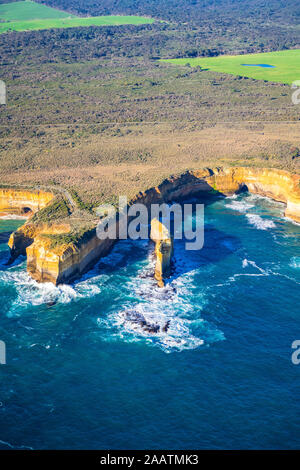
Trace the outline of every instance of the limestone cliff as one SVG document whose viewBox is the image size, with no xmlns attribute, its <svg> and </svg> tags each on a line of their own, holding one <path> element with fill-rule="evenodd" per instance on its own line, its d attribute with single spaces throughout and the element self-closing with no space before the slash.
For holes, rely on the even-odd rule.
<svg viewBox="0 0 300 470">
<path fill-rule="evenodd" d="M 47 206 L 48 203 L 53 199 L 54 195 L 53 193 L 42 191 L 34 191 L 14 189 L 0 189 L 0 216 L 9 214 L 22 215 L 28 216 L 37 211 Z"/>
<path fill-rule="evenodd" d="M 64 243 L 53 246 L 52 240 L 45 234 L 40 234 L 26 250 L 27 256 L 27 270 L 32 277 L 39 282 L 51 282 L 55 284 L 63 283 L 67 283 L 79 277 L 93 265 L 95 261 L 108 254 L 115 241 L 109 239 L 101 240 L 97 238 L 96 234 L 87 241 L 83 243 Z"/>
<path fill-rule="evenodd" d="M 285 215 L 286 216 L 298 222 L 300 221 L 300 177 L 285 171 L 272 169 L 250 168 L 241 167 L 224 169 L 220 168 L 195 171 L 188 172 L 178 178 L 174 177 L 169 179 L 164 182 L 157 188 L 161 195 L 163 200 L 168 201 L 179 199 L 196 194 L 217 192 L 226 195 L 230 195 L 247 188 L 249 192 L 268 197 L 286 204 Z"/>
<path fill-rule="evenodd" d="M 171 262 L 173 254 L 173 240 L 169 231 L 157 218 L 151 220 L 151 230 L 150 237 L 155 243 L 156 266 L 155 267 L 155 278 L 158 282 L 159 287 L 164 287 L 164 278 L 169 276 L 170 272 Z"/>
<path fill-rule="evenodd" d="M 181 200 L 192 195 L 216 194 L 230 195 L 247 188 L 250 192 L 269 197 L 286 204 L 285 215 L 300 223 L 300 177 L 281 170 L 254 168 L 217 168 L 194 171 L 189 171 L 179 176 L 170 177 L 157 186 L 140 193 L 131 201 L 129 205 L 139 202 L 149 206 L 153 203 L 169 202 L 175 200 Z M 61 223 L 57 222 L 46 224 L 28 222 L 11 236 L 9 244 L 14 255 L 26 252 L 28 261 L 27 265 L 29 274 L 35 279 L 42 282 L 50 281 L 54 283 L 67 282 L 79 276 L 91 266 L 102 256 L 107 255 L 114 244 L 113 240 L 99 240 L 94 229 L 87 238 L 85 234 L 75 243 L 63 237 L 60 243 L 53 243 L 52 234 L 68 234 L 71 229 L 67 222 Z M 35 211 L 48 204 L 54 196 L 50 193 L 18 191 L 0 190 L 0 208 L 2 212 L 17 213 L 25 208 Z M 162 278 L 166 274 L 172 254 L 172 242 L 166 242 L 167 238 L 156 243 L 157 264 L 156 269 L 156 278 Z"/>
</svg>

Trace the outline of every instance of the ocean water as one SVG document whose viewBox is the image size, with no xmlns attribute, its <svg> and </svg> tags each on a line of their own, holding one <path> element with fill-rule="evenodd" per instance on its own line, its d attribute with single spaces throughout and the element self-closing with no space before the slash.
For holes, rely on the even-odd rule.
<svg viewBox="0 0 300 470">
<path fill-rule="evenodd" d="M 284 218 L 282 205 L 260 197 L 245 194 L 216 201 L 206 206 L 205 244 L 201 252 L 184 251 L 183 241 L 175 241 L 174 271 L 166 287 L 159 290 L 152 277 L 154 264 L 152 243 L 145 241 L 123 241 L 89 273 L 73 285 L 56 287 L 49 284 L 38 285 L 26 275 L 24 258 L 17 260 L 13 266 L 7 267 L 8 251 L 6 243 L 9 232 L 20 226 L 20 221 L 0 220 L 0 292 L 1 298 L 0 339 L 7 343 L 7 365 L 0 365 L 0 448 L 66 449 L 193 449 L 237 449 L 284 448 L 295 449 L 300 447 L 300 366 L 293 365 L 291 343 L 300 337 L 299 289 L 300 277 L 299 226 Z M 132 314 L 141 314 L 149 321 L 163 324 L 171 322 L 168 332 L 151 336 L 129 320 Z"/>
</svg>

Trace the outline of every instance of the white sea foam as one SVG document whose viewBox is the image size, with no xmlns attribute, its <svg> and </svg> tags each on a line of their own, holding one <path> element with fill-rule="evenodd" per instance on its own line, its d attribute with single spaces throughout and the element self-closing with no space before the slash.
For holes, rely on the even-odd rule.
<svg viewBox="0 0 300 470">
<path fill-rule="evenodd" d="M 153 278 L 153 273 L 155 261 L 151 249 L 148 254 L 148 264 L 140 273 L 138 277 L 128 279 L 123 287 L 130 293 L 131 299 L 120 309 L 113 312 L 106 318 L 98 318 L 97 323 L 109 331 L 109 340 L 119 338 L 127 342 L 146 341 L 147 344 L 157 346 L 167 353 L 189 349 L 193 349 L 224 339 L 223 333 L 213 325 L 205 321 L 200 317 L 201 311 L 207 302 L 205 296 L 193 297 L 193 289 L 200 287 L 194 285 L 194 278 L 196 271 L 194 266 L 183 266 L 188 272 L 177 272 L 174 278 L 163 288 L 158 288 L 156 282 Z M 155 334 L 146 328 L 150 325 L 155 325 L 160 328 Z M 167 331 L 163 330 L 168 325 Z M 177 266 L 177 270 L 181 268 Z"/>
<path fill-rule="evenodd" d="M 258 267 L 260 266 L 257 266 L 255 262 L 247 259 L 243 259 L 242 263 L 242 267 L 245 268 L 249 266 L 251 266 L 255 268 L 261 272 L 261 273 L 266 274 L 268 273 L 264 270 L 265 269 Z"/>
<path fill-rule="evenodd" d="M 22 446 L 17 446 L 10 443 L 6 441 L 0 440 L 0 444 L 1 444 L 5 446 L 10 448 L 11 449 L 18 449 L 18 450 L 22 449 L 35 450 L 32 447 L 28 446 L 20 445 Z"/>
<path fill-rule="evenodd" d="M 295 221 L 295 220 L 292 219 L 288 217 L 284 216 L 283 218 L 288 222 L 289 222 L 297 226 L 300 226 L 300 223 Z"/>
<path fill-rule="evenodd" d="M 15 307 L 30 305 L 36 306 L 44 304 L 60 303 L 65 304 L 80 298 L 85 298 L 93 296 L 99 293 L 102 289 L 94 282 L 88 281 L 82 282 L 74 286 L 64 284 L 57 286 L 51 283 L 38 283 L 34 280 L 24 271 L 12 271 L 9 270 L 0 272 L 0 280 L 5 283 L 13 285 L 16 289 L 18 295 L 8 315 L 13 317 L 14 313 Z"/>
<path fill-rule="evenodd" d="M 300 257 L 292 257 L 290 261 L 289 265 L 294 268 L 300 268 Z"/>
<path fill-rule="evenodd" d="M 28 216 L 15 215 L 11 215 L 7 214 L 8 215 L 4 215 L 0 216 L 0 220 L 27 220 L 28 218 Z"/>
<path fill-rule="evenodd" d="M 268 273 L 237 273 L 230 277 L 229 279 L 231 282 L 235 282 L 237 278 L 245 276 L 246 277 L 261 277 L 269 275 Z"/>
<path fill-rule="evenodd" d="M 173 350 L 194 349 L 204 344 L 204 340 L 193 335 L 190 330 L 189 325 L 191 321 L 172 315 L 173 312 L 166 312 L 156 307 L 155 302 L 150 304 L 140 303 L 131 308 L 118 312 L 114 317 L 115 326 L 120 328 L 127 333 L 133 334 L 151 341 L 154 344 L 158 344 L 164 351 L 169 352 Z M 136 315 L 145 320 L 150 325 L 156 325 L 160 327 L 160 330 L 154 334 L 144 329 L 140 324 L 135 321 Z M 167 332 L 161 331 L 168 323 L 168 328 Z"/>
<path fill-rule="evenodd" d="M 254 204 L 249 203 L 243 200 L 241 201 L 235 201 L 231 202 L 228 204 L 226 204 L 226 207 L 239 212 L 241 213 L 245 213 L 250 209 L 254 207 Z"/>
<path fill-rule="evenodd" d="M 242 268 L 244 269 L 249 268 L 253 268 L 259 272 L 249 272 L 237 273 L 232 276 L 228 277 L 230 282 L 235 282 L 237 278 L 242 277 L 259 277 L 268 276 L 272 273 L 257 265 L 254 261 L 249 260 L 245 258 L 245 259 L 242 260 Z"/>
<path fill-rule="evenodd" d="M 124 304 L 106 317 L 98 318 L 99 325 L 105 325 L 109 340 L 118 338 L 128 342 L 143 341 L 150 345 L 155 345 L 159 347 L 165 352 L 181 351 L 185 349 L 193 349 L 224 339 L 223 333 L 217 329 L 214 325 L 204 321 L 201 317 L 201 312 L 207 301 L 204 294 L 199 293 L 199 286 L 195 285 L 194 278 L 198 268 L 198 263 L 193 259 L 187 260 L 183 253 L 178 248 L 178 256 L 175 260 L 175 271 L 173 280 L 162 289 L 158 288 L 153 278 L 155 259 L 153 255 L 153 247 L 147 241 L 139 242 L 126 241 L 119 243 L 108 257 L 102 259 L 92 272 L 87 273 L 80 282 L 73 285 L 63 285 L 55 286 L 51 283 L 37 283 L 23 270 L 8 269 L 0 273 L 0 281 L 12 285 L 16 289 L 17 297 L 11 307 L 8 316 L 21 316 L 20 306 L 38 306 L 44 304 L 66 304 L 82 298 L 92 297 L 100 293 L 109 280 L 110 289 L 114 289 L 115 278 L 114 274 L 101 273 L 99 269 L 102 263 L 109 266 L 117 264 L 127 257 L 133 248 L 148 250 L 148 260 L 142 257 L 142 267 L 138 276 L 127 276 L 128 265 L 121 267 L 117 275 L 122 283 L 122 291 L 125 290 Z M 160 331 L 155 334 L 145 330 L 136 322 L 130 320 L 130 312 L 138 313 L 144 318 L 147 324 L 156 324 L 160 325 Z M 194 288 L 198 290 L 198 296 L 193 296 Z M 33 342 L 30 347 L 39 346 Z M 163 330 L 167 323 L 167 332 Z"/>
<path fill-rule="evenodd" d="M 10 268 L 0 272 L 0 279 L 3 283 L 14 286 L 17 292 L 17 298 L 12 305 L 8 316 L 14 316 L 20 305 L 26 306 L 31 305 L 36 306 L 44 304 L 55 304 L 57 303 L 66 304 L 79 299 L 92 297 L 100 293 L 103 287 L 111 277 L 107 274 L 103 273 L 98 269 L 101 264 L 114 266 L 124 258 L 126 258 L 131 249 L 133 243 L 137 243 L 139 249 L 148 245 L 147 241 L 135 242 L 129 240 L 118 244 L 108 256 L 101 259 L 99 263 L 90 271 L 83 276 L 80 281 L 72 285 L 63 284 L 56 286 L 51 283 L 38 283 L 29 276 L 25 270 L 20 271 L 16 271 L 13 264 Z M 1 264 L 5 264 L 8 259 L 4 259 Z"/>
<path fill-rule="evenodd" d="M 269 197 L 251 193 L 247 197 L 248 200 L 250 201 L 261 203 L 263 202 L 269 204 L 273 206 L 281 207 L 285 207 L 285 204 L 279 201 L 277 201 Z"/>
<path fill-rule="evenodd" d="M 276 227 L 275 223 L 271 220 L 262 218 L 262 217 L 256 214 L 249 214 L 249 213 L 245 215 L 248 219 L 248 222 L 255 227 L 260 230 L 265 230 Z"/>
</svg>

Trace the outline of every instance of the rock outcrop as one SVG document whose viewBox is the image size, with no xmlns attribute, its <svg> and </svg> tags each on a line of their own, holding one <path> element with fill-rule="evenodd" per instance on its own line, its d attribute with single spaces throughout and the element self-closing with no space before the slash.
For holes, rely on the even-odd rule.
<svg viewBox="0 0 300 470">
<path fill-rule="evenodd" d="M 170 233 L 166 226 L 161 223 L 158 219 L 154 218 L 151 222 L 151 230 L 150 237 L 155 243 L 156 266 L 155 267 L 155 278 L 157 281 L 159 287 L 164 287 L 164 278 L 168 277 L 170 273 L 171 263 L 172 258 L 173 254 L 173 240 Z"/>
<path fill-rule="evenodd" d="M 295 221 L 300 223 L 300 177 L 282 170 L 238 167 L 224 169 L 220 168 L 195 171 L 189 171 L 181 175 L 168 178 L 159 185 L 137 195 L 129 204 L 143 203 L 149 206 L 154 203 L 170 202 L 174 200 L 181 200 L 192 195 L 202 196 L 218 194 L 229 195 L 247 189 L 253 193 L 268 197 L 286 204 L 285 215 Z M 49 235 L 69 233 L 70 229 L 67 223 L 56 222 L 51 224 L 32 223 L 29 221 L 12 235 L 9 242 L 13 256 L 27 253 L 27 268 L 30 275 L 35 279 L 41 282 L 51 281 L 56 284 L 69 281 L 79 276 L 97 261 L 101 257 L 107 255 L 114 244 L 114 239 L 99 240 L 95 230 L 75 243 L 63 238 L 61 243 L 54 243 Z M 0 190 L 0 213 L 20 214 L 25 209 L 35 212 L 48 204 L 54 196 L 50 193 L 10 190 Z M 172 241 L 168 237 L 159 241 L 153 231 L 152 237 L 156 242 L 156 253 L 157 257 L 156 272 L 156 277 L 161 284 L 168 271 L 172 254 Z"/>
<path fill-rule="evenodd" d="M 18 190 L 19 189 L 0 189 L 0 216 L 11 215 L 20 215 L 29 216 L 41 209 L 47 206 L 50 201 L 54 198 L 54 194 L 50 192 L 42 191 Z"/>
<path fill-rule="evenodd" d="M 99 240 L 96 234 L 86 242 L 72 243 L 64 243 L 54 246 L 52 240 L 47 237 L 47 234 L 42 234 L 36 238 L 32 244 L 26 248 L 27 258 L 27 269 L 32 278 L 40 282 L 51 282 L 55 284 L 63 283 L 67 283 L 79 277 L 90 268 L 102 257 L 108 254 L 114 244 L 114 240 L 107 239 L 105 240 Z"/>
</svg>

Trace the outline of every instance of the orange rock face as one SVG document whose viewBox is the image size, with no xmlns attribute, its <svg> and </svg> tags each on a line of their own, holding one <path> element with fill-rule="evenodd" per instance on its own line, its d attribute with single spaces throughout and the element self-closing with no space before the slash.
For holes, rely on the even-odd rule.
<svg viewBox="0 0 300 470">
<path fill-rule="evenodd" d="M 27 270 L 32 277 L 39 282 L 51 282 L 55 284 L 63 283 L 67 283 L 77 278 L 89 269 L 100 258 L 108 254 L 115 241 L 109 239 L 103 240 L 99 240 L 96 235 L 92 239 L 78 247 L 74 244 L 63 244 L 53 247 L 51 245 L 51 241 L 45 237 L 38 236 L 31 245 L 27 247 L 26 251 L 27 255 Z"/>
<path fill-rule="evenodd" d="M 150 237 L 155 243 L 156 266 L 155 267 L 155 278 L 158 282 L 159 287 L 164 287 L 164 278 L 170 274 L 170 270 L 173 253 L 173 240 L 168 230 L 157 218 L 151 220 L 151 230 Z"/>
<path fill-rule="evenodd" d="M 285 215 L 295 221 L 300 222 L 300 177 L 284 171 L 274 169 L 242 168 L 208 169 L 196 171 L 189 171 L 180 176 L 168 178 L 160 185 L 137 195 L 130 204 L 137 202 L 146 204 L 148 207 L 153 203 L 169 202 L 193 195 L 208 193 L 218 193 L 229 195 L 246 188 L 253 193 L 268 197 L 286 204 Z M 114 243 L 114 240 L 99 240 L 96 234 L 87 241 L 77 246 L 71 243 L 53 246 L 47 234 L 69 233 L 70 227 L 66 224 L 44 224 L 36 225 L 28 222 L 10 236 L 9 245 L 13 253 L 17 254 L 22 253 L 27 255 L 27 268 L 30 275 L 39 282 L 52 282 L 56 284 L 69 281 L 79 276 L 97 261 L 101 257 L 107 255 Z M 25 208 L 35 211 L 47 205 L 54 196 L 49 193 L 9 190 L 0 190 L 0 212 L 17 214 Z M 157 258 L 156 275 L 158 281 L 162 280 L 170 265 L 172 254 L 172 242 L 169 236 L 164 240 L 158 240 L 154 233 L 154 225 L 151 237 L 156 241 L 156 254 Z"/>
<path fill-rule="evenodd" d="M 0 189 L 0 217 L 7 214 L 26 215 L 30 215 L 35 212 L 43 208 L 52 200 L 54 196 L 52 193 L 43 191 L 37 191 L 6 189 Z"/>
</svg>

